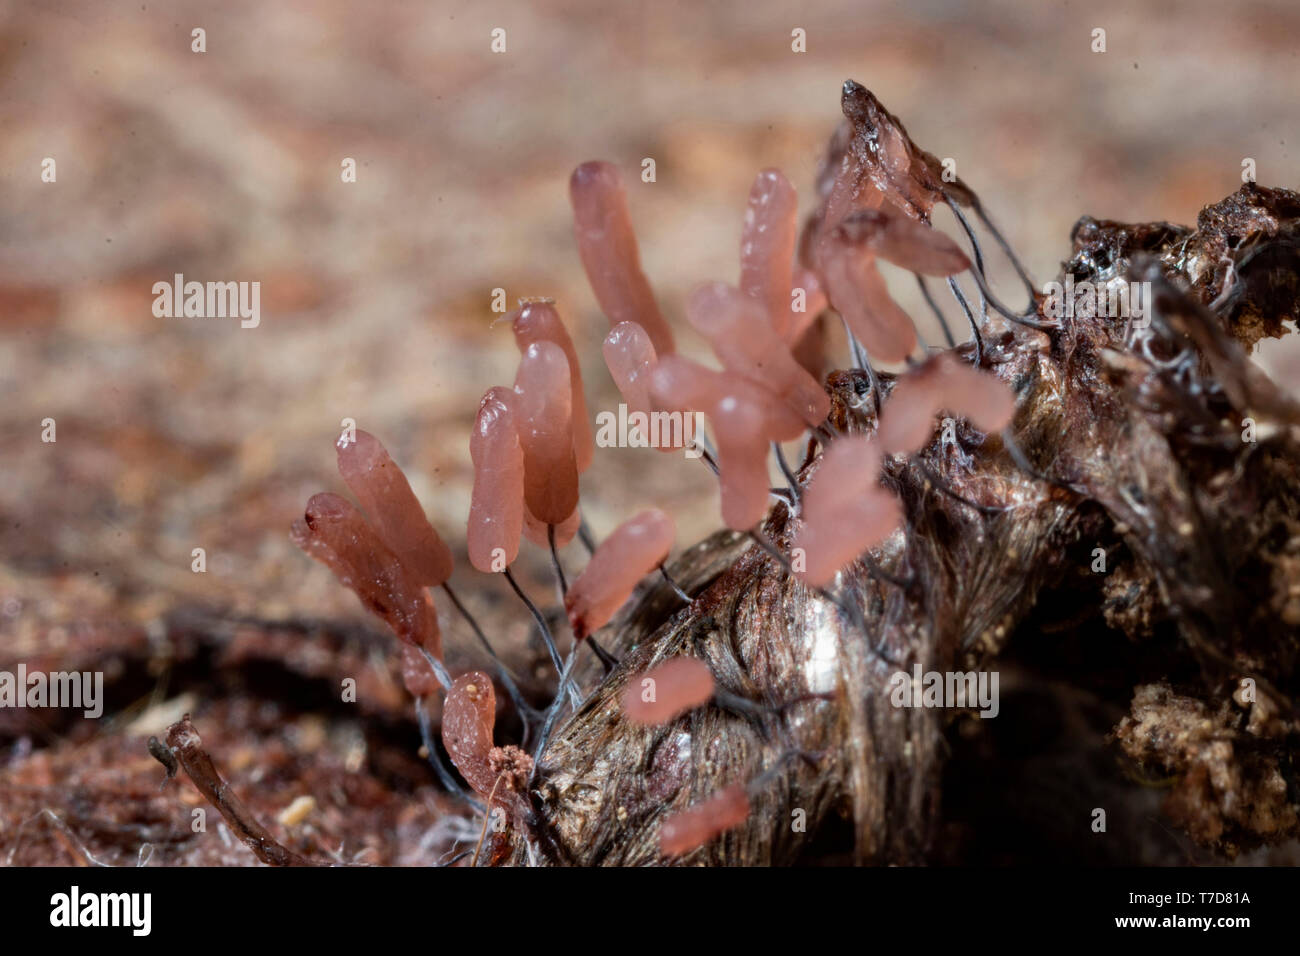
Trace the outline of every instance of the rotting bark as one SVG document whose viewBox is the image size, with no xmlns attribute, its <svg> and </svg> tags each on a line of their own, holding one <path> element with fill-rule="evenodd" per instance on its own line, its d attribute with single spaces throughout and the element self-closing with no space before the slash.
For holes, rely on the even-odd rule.
<svg viewBox="0 0 1300 956">
<path fill-rule="evenodd" d="M 671 571 L 684 588 L 701 596 L 687 609 L 657 580 L 606 637 L 623 662 L 564 726 L 543 756 L 533 826 L 502 837 L 492 859 L 517 863 L 644 864 L 659 861 L 657 833 L 663 818 L 781 762 L 743 825 L 678 860 L 690 864 L 762 865 L 795 862 L 811 834 L 842 816 L 851 820 L 859 863 L 919 863 L 933 855 L 941 804 L 947 711 L 891 706 L 887 684 L 894 671 L 995 669 L 1011 634 L 1096 544 L 1111 546 L 1104 621 L 1136 644 L 1172 629 L 1177 647 L 1200 679 L 1183 688 L 1133 686 L 1133 713 L 1115 732 L 1125 752 L 1150 772 L 1179 776 L 1164 809 L 1196 839 L 1222 855 L 1300 835 L 1296 809 L 1297 653 L 1300 647 L 1300 449 L 1295 442 L 1296 407 L 1247 357 L 1248 348 L 1296 319 L 1300 195 L 1251 185 L 1201 212 L 1196 231 L 1163 223 L 1132 225 L 1081 219 L 1062 275 L 1095 282 L 1151 280 L 1156 299 L 1148 328 L 1130 327 L 1129 319 L 1075 316 L 1051 335 L 992 317 L 983 328 L 986 366 L 1014 387 L 1020 404 L 1012 433 L 1033 471 L 1018 466 L 1004 441 L 958 426 L 956 444 L 933 444 L 909 461 L 895 459 L 885 471 L 908 509 L 907 527 L 843 574 L 844 590 L 865 614 L 869 637 L 854 629 L 841 610 L 796 585 L 775 561 L 742 536 L 719 534 L 684 556 Z M 657 729 L 624 721 L 617 701 L 630 675 L 681 652 L 707 658 L 722 689 L 769 707 L 758 716 L 710 705 Z M 867 384 L 858 373 L 830 375 L 834 423 L 853 432 L 875 428 Z M 792 521 L 780 505 L 765 523 L 768 537 L 788 548 Z M 790 826 L 796 810 L 806 811 L 808 835 Z M 1242 440 L 1247 417 L 1256 425 L 1256 442 Z M 830 690 L 836 699 L 787 701 Z M 818 467 L 813 454 L 800 471 L 804 480 Z"/>
</svg>

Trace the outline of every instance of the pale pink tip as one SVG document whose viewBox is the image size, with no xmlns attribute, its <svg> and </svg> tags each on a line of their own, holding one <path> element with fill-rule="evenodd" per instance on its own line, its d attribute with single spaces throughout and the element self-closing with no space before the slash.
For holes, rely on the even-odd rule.
<svg viewBox="0 0 1300 956">
<path fill-rule="evenodd" d="M 663 856 L 670 857 L 679 856 L 701 846 L 720 834 L 745 822 L 750 813 L 750 804 L 744 785 L 734 783 L 697 805 L 668 817 L 663 821 L 660 831 L 660 849 Z"/>
<path fill-rule="evenodd" d="M 701 286 L 689 297 L 686 309 L 688 320 L 707 339 L 724 367 L 768 391 L 782 402 L 809 426 L 820 424 L 829 412 L 829 398 L 819 382 L 800 366 L 781 337 L 764 318 L 759 303 L 724 283 L 716 282 Z"/>
<path fill-rule="evenodd" d="M 575 456 L 579 472 L 586 471 L 594 457 L 594 441 L 585 400 L 582 377 L 578 357 L 570 337 L 554 305 L 547 302 L 531 302 L 524 305 L 512 314 L 512 327 L 521 354 L 534 342 L 552 342 L 562 349 L 568 362 L 571 388 L 571 411 L 574 433 Z"/>
<path fill-rule="evenodd" d="M 861 493 L 860 497 L 848 502 L 832 517 L 805 518 L 794 540 L 793 564 L 798 578 L 808 586 L 823 587 L 832 583 L 838 573 L 864 552 L 884 542 L 901 524 L 903 515 L 899 501 L 882 488 L 872 488 Z"/>
<path fill-rule="evenodd" d="M 690 657 L 675 657 L 630 678 L 622 694 L 622 705 L 625 714 L 632 723 L 650 726 L 666 724 L 682 714 L 708 702 L 713 697 L 715 682 L 711 671 L 705 661 Z"/>
<path fill-rule="evenodd" d="M 453 763 L 461 775 L 476 793 L 485 797 L 491 792 L 496 776 L 491 767 L 489 756 L 492 749 L 496 712 L 495 692 L 489 676 L 482 672 L 470 672 L 456 677 L 447 693 L 443 709 L 441 733 L 443 743 Z"/>
<path fill-rule="evenodd" d="M 872 256 L 863 254 L 844 243 L 833 238 L 824 242 L 821 264 L 830 303 L 839 311 L 857 338 L 864 346 L 873 362 L 892 363 L 903 361 L 917 347 L 917 338 L 911 319 L 892 298 Z"/>
<path fill-rule="evenodd" d="M 838 572 L 866 550 L 881 543 L 900 525 L 902 518 L 901 506 L 895 497 L 880 486 L 881 452 L 878 443 L 865 436 L 844 436 L 830 445 L 804 490 L 799 529 L 795 537 L 791 559 L 797 576 L 806 584 L 819 587 L 831 583 Z"/>
<path fill-rule="evenodd" d="M 534 517 L 525 505 L 523 516 L 523 536 L 532 543 L 542 548 L 549 548 L 549 538 L 548 525 Z M 563 548 L 576 536 L 581 524 L 581 511 L 576 507 L 568 518 L 556 525 L 554 534 L 556 547 Z"/>
<path fill-rule="evenodd" d="M 916 273 L 942 277 L 950 276 L 970 268 L 970 260 L 954 241 L 940 231 L 909 217 L 895 206 L 888 204 L 876 210 L 863 210 L 848 217 L 837 229 L 837 235 L 851 244 L 859 246 L 887 261 Z"/>
<path fill-rule="evenodd" d="M 637 322 L 646 330 L 659 355 L 671 354 L 675 349 L 672 333 L 660 310 L 641 267 L 637 242 L 631 222 L 624 190 L 617 168 L 607 162 L 593 161 L 582 164 L 573 173 L 570 182 L 570 196 L 574 212 L 577 245 L 590 284 L 602 309 L 613 326 L 625 321 Z"/>
<path fill-rule="evenodd" d="M 604 340 L 602 352 L 611 376 L 623 397 L 629 411 L 648 414 L 653 410 L 650 394 L 650 372 L 657 360 L 657 355 L 647 333 L 641 326 L 633 322 L 622 322 L 615 326 Z"/>
<path fill-rule="evenodd" d="M 403 473 L 394 462 L 380 441 L 368 432 L 357 430 L 355 442 L 340 440 L 337 445 L 337 461 L 340 474 L 368 516 L 378 534 L 421 585 L 439 586 L 450 577 L 453 567 L 451 552 L 431 525 Z"/>
<path fill-rule="evenodd" d="M 954 355 L 946 354 L 939 357 L 943 370 L 943 408 L 967 418 L 979 429 L 986 432 L 1000 431 L 1012 423 L 1015 413 L 1015 395 L 1006 383 L 994 375 L 972 367 Z"/>
<path fill-rule="evenodd" d="M 340 495 L 320 492 L 309 500 L 303 517 L 293 523 L 291 536 L 295 543 L 312 557 L 328 566 L 342 583 L 355 593 L 367 610 L 384 620 L 399 638 L 407 643 L 422 646 L 438 659 L 442 657 L 439 626 L 433 604 L 424 588 L 407 570 L 354 506 Z"/>
<path fill-rule="evenodd" d="M 675 531 L 671 517 L 657 509 L 649 509 L 624 522 L 598 546 L 583 572 L 569 589 L 565 601 L 567 613 L 575 638 L 581 640 L 608 623 L 629 597 L 641 579 L 663 563 L 672 547 Z"/>
<path fill-rule="evenodd" d="M 710 412 L 717 440 L 721 510 L 724 523 L 733 530 L 748 530 L 764 517 L 769 507 L 770 479 L 768 468 L 769 443 L 764 434 L 765 422 L 760 406 L 733 393 L 722 398 Z"/>
<path fill-rule="evenodd" d="M 913 454 L 926 446 L 932 436 L 935 417 L 944 410 L 961 417 L 966 417 L 978 428 L 987 432 L 999 431 L 1009 425 L 1015 414 L 1015 399 L 1011 389 L 996 376 L 971 367 L 953 353 L 943 353 L 901 376 L 884 405 L 877 434 L 885 453 Z"/>
<path fill-rule="evenodd" d="M 741 267 L 740 290 L 761 304 L 769 324 L 779 337 L 785 335 L 790 317 L 790 291 L 792 283 L 792 266 L 797 235 L 797 196 L 793 187 L 779 170 L 769 169 L 759 173 L 750 191 L 743 227 L 740 254 Z"/>
<path fill-rule="evenodd" d="M 503 387 L 494 387 L 486 392 L 480 404 L 470 442 L 470 453 L 474 471 L 474 480 L 467 526 L 467 548 L 471 564 L 482 572 L 502 572 L 514 561 L 518 553 L 523 523 L 524 463 L 514 412 L 515 392 Z"/>
<path fill-rule="evenodd" d="M 561 347 L 549 342 L 538 342 L 528 346 L 521 359 L 515 382 L 517 423 L 519 437 L 524 456 L 525 500 L 529 511 L 543 523 L 560 524 L 573 513 L 578 503 L 578 475 L 574 448 L 571 415 L 571 394 L 568 362 Z"/>
</svg>

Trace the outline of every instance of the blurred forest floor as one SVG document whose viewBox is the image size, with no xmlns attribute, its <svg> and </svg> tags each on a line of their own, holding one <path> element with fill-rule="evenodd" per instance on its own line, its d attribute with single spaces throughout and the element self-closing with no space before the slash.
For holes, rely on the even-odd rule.
<svg viewBox="0 0 1300 956">
<path fill-rule="evenodd" d="M 741 214 L 755 172 L 777 165 L 808 199 L 819 156 L 838 119 L 839 83 L 850 76 L 872 88 L 926 149 L 955 159 L 1042 283 L 1056 273 L 1078 216 L 1185 222 L 1239 186 L 1243 156 L 1255 159 L 1260 183 L 1296 188 L 1299 7 L 1281 2 L 1166 4 L 1153 14 L 1129 4 L 777 3 L 498 4 L 475 2 L 100 3 L 87 1 L 0 5 L 0 621 L 0 669 L 103 669 L 109 705 L 100 722 L 48 711 L 0 710 L 0 864 L 103 859 L 130 863 L 146 841 L 159 862 L 251 862 L 245 849 L 194 838 L 142 741 L 188 710 L 239 792 L 268 823 L 295 797 L 311 792 L 318 807 L 285 838 L 312 852 L 377 863 L 430 863 L 455 837 L 423 764 L 387 637 L 378 633 L 352 595 L 290 545 L 287 528 L 313 491 L 341 489 L 331 445 L 345 416 L 382 438 L 453 549 L 460 550 L 469 496 L 468 431 L 482 391 L 512 380 L 516 354 L 508 330 L 492 327 L 491 294 L 555 296 L 583 356 L 592 413 L 618 403 L 598 351 L 606 326 L 585 286 L 569 229 L 567 175 L 583 159 L 608 158 L 624 168 L 647 271 L 671 317 L 697 281 L 735 277 Z M 638 507 L 669 507 L 684 547 L 718 526 L 713 484 L 700 466 L 648 450 L 606 450 L 584 478 L 584 510 L 599 537 Z M 178 273 L 191 280 L 261 281 L 261 324 L 153 317 L 151 286 Z M 539 662 L 521 607 L 461 564 L 457 585 L 520 670 Z M 442 609 L 452 670 L 478 663 L 466 628 Z M 525 545 L 522 577 L 538 598 L 553 594 L 542 555 Z M 1297 385 L 1296 349 L 1269 347 L 1264 361 L 1281 381 Z M 359 705 L 337 702 L 344 676 L 361 683 Z M 357 159 L 358 182 L 340 182 L 342 158 Z M 656 183 L 638 182 L 642 158 L 656 159 Z M 791 53 L 791 29 L 807 30 L 807 54 Z M 489 51 L 492 28 L 507 29 L 507 52 Z M 1090 52 L 1092 28 L 1107 30 L 1107 53 Z M 192 28 L 206 29 L 207 53 L 190 52 Z M 57 159 L 57 183 L 40 181 L 43 158 Z M 192 549 L 206 550 L 207 573 L 191 572 Z M 40 441 L 45 418 L 57 421 L 57 442 Z M 702 346 L 677 319 L 687 351 Z"/>
</svg>

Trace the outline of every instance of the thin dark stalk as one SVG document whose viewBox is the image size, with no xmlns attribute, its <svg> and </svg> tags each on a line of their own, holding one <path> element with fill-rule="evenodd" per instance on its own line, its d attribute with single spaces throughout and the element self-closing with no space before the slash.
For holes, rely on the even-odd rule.
<svg viewBox="0 0 1300 956">
<path fill-rule="evenodd" d="M 1041 323 L 1032 318 L 1036 313 L 1036 298 L 1033 286 L 1003 237 L 991 225 L 985 214 L 977 208 L 977 213 L 1006 253 L 1025 284 L 1029 294 L 1029 302 L 1024 312 L 1018 313 L 1006 306 L 992 293 L 987 284 L 983 253 L 976 235 L 968 220 L 955 201 L 945 191 L 945 197 L 948 205 L 964 231 L 972 247 L 974 264 L 970 271 L 988 304 L 1010 321 L 1043 331 L 1055 331 L 1058 326 Z"/>
<path fill-rule="evenodd" d="M 974 207 L 976 214 L 1003 251 L 1024 284 L 1029 296 L 1030 305 L 1035 302 L 1035 290 L 1031 279 L 1009 243 L 998 228 L 993 223 L 981 204 L 977 201 Z"/>
<path fill-rule="evenodd" d="M 871 389 L 876 414 L 879 415 L 882 407 L 882 396 L 874 370 L 871 365 L 869 355 L 857 339 L 842 314 L 841 319 L 845 333 L 847 337 L 855 366 L 866 373 Z"/>
<path fill-rule="evenodd" d="M 780 469 L 788 484 L 791 501 L 793 505 L 797 506 L 800 499 L 800 493 L 798 480 L 787 460 L 779 442 L 772 442 L 773 447 Z"/>
<path fill-rule="evenodd" d="M 968 321 L 975 347 L 975 367 L 981 366 L 983 361 L 983 344 L 978 325 L 963 293 L 960 286 L 955 277 L 948 277 L 948 284 L 952 294 L 959 304 Z M 981 293 L 981 302 L 983 305 L 983 298 Z"/>
<path fill-rule="evenodd" d="M 541 757 L 551 737 L 556 722 L 562 709 L 566 690 L 569 689 L 578 649 L 576 643 L 569 653 L 568 658 L 562 670 L 555 697 L 548 709 L 539 739 L 533 751 L 534 769 L 534 778 L 541 764 Z M 573 705 L 576 710 L 579 702 L 575 699 Z"/>
<path fill-rule="evenodd" d="M 607 651 L 592 637 L 589 636 L 584 640 L 591 645 L 592 649 L 604 667 L 606 674 L 610 673 L 619 663 L 618 659 Z"/>
<path fill-rule="evenodd" d="M 532 716 L 538 716 L 538 712 L 527 705 L 510 671 L 499 657 L 475 618 L 471 614 L 448 583 L 444 582 L 442 587 L 457 610 L 470 625 L 481 645 L 489 655 L 494 663 L 497 674 L 524 723 L 526 739 Z"/>
<path fill-rule="evenodd" d="M 523 591 L 508 567 L 503 573 L 513 590 L 531 613 L 541 632 L 557 674 L 562 673 L 562 665 L 560 656 L 551 631 L 539 609 Z"/>
<path fill-rule="evenodd" d="M 584 547 L 588 552 L 589 556 L 594 554 L 597 546 L 594 536 L 589 527 L 584 515 L 580 520 L 578 535 Z"/>
<path fill-rule="evenodd" d="M 927 304 L 938 320 L 948 348 L 954 348 L 956 343 L 946 318 L 934 299 L 923 276 L 917 273 L 916 278 L 922 295 Z"/>
<path fill-rule="evenodd" d="M 700 445 L 698 448 L 699 453 L 699 458 L 712 472 L 717 477 L 720 473 L 718 463 L 710 452 Z"/>
<path fill-rule="evenodd" d="M 676 594 L 682 601 L 688 605 L 694 602 L 689 594 L 682 589 L 666 569 L 665 565 L 661 564 L 658 569 L 666 582 L 672 587 Z"/>
<path fill-rule="evenodd" d="M 444 690 L 450 689 L 452 682 L 450 676 L 442 662 L 423 647 L 417 645 L 417 649 L 424 657 L 429 664 L 436 678 Z"/>
<path fill-rule="evenodd" d="M 558 555 L 555 536 L 555 527 L 552 523 L 547 525 L 548 542 L 553 570 L 557 579 L 561 604 L 563 604 L 568 590 L 567 580 Z"/>
</svg>

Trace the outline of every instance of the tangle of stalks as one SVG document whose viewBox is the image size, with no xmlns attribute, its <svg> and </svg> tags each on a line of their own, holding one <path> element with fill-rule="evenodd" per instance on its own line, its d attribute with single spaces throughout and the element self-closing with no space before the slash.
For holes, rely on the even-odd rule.
<svg viewBox="0 0 1300 956">
<path fill-rule="evenodd" d="M 333 493 L 314 496 L 293 534 L 397 633 L 427 752 L 444 786 L 483 819 L 478 845 L 458 858 L 474 864 L 786 864 L 824 855 L 866 863 L 920 863 L 936 858 L 952 726 L 962 711 L 895 705 L 895 674 L 994 671 L 1046 637 L 1031 630 L 1071 589 L 1087 617 L 1136 646 L 1159 646 L 1166 670 L 1129 673 L 1133 713 L 1113 728 L 1112 749 L 1148 772 L 1175 779 L 1164 812 L 1191 837 L 1223 855 L 1300 834 L 1295 769 L 1300 563 L 1299 408 L 1249 360 L 1249 349 L 1296 317 L 1300 196 L 1251 184 L 1202 212 L 1195 227 L 1079 220 L 1060 279 L 1106 287 L 1136 282 L 1149 291 L 1141 319 L 1096 309 L 1054 314 L 969 186 L 947 175 L 867 89 L 850 81 L 817 185 L 818 209 L 798 233 L 793 188 L 775 170 L 760 173 L 749 201 L 738 286 L 707 284 L 689 298 L 686 317 L 714 348 L 721 372 L 681 358 L 641 268 L 617 170 L 604 162 L 580 165 L 571 182 L 579 253 L 611 329 L 603 354 L 629 408 L 645 413 L 705 412 L 713 442 L 694 435 L 694 451 L 718 476 L 725 529 L 670 560 L 672 519 L 652 508 L 597 544 L 582 523 L 577 480 L 594 453 L 576 355 L 553 301 L 527 300 L 509 317 L 522 355 L 516 383 L 484 394 L 471 447 L 476 479 L 467 537 L 473 567 L 503 576 L 537 623 L 555 674 L 551 701 L 529 701 L 450 585 L 452 559 L 381 443 L 362 432 L 339 439 L 339 470 L 362 508 Z M 523 536 L 550 552 L 573 638 L 553 635 L 544 614 L 509 571 Z M 489 669 L 453 676 L 446 671 L 430 588 L 439 588 L 472 625 Z M 877 270 L 881 260 L 914 272 L 949 347 L 926 347 Z M 1010 307 L 986 277 L 988 237 L 1024 283 L 1028 301 Z M 823 375 L 822 330 L 836 312 L 847 333 L 850 366 Z M 584 573 L 568 582 L 557 554 L 577 537 L 592 555 Z M 495 740 L 499 686 L 523 729 L 515 740 Z M 933 228 L 932 210 L 944 204 L 961 228 L 955 239 Z M 1106 573 L 1078 583 L 1099 545 L 1112 556 Z M 1081 688 L 1110 664 L 1097 659 L 1070 677 Z M 282 847 L 257 847 L 267 862 L 303 862 Z M 253 845 L 264 831 L 252 821 L 235 827 Z M 444 697 L 439 734 L 428 703 Z M 691 448 L 692 436 L 678 433 L 669 446 Z M 771 488 L 772 460 L 786 484 Z"/>
</svg>

